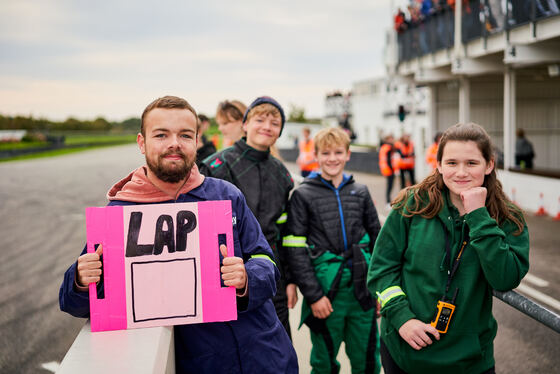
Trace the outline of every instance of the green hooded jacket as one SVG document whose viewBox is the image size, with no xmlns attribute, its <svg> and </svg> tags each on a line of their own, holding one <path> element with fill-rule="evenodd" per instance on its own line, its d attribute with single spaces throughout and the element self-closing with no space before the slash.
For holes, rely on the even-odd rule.
<svg viewBox="0 0 560 374">
<path fill-rule="evenodd" d="M 497 330 L 497 324 L 492 314 L 492 290 L 505 291 L 517 287 L 529 268 L 529 238 L 526 224 L 522 233 L 516 236 L 517 227 L 512 221 L 506 221 L 500 226 L 489 214 L 485 206 L 462 216 L 450 202 L 447 189 L 444 193 L 444 204 L 439 214 L 429 220 L 418 215 L 406 218 L 397 210 L 391 211 L 376 241 L 368 274 L 368 286 L 371 292 L 377 294 L 382 305 L 381 337 L 396 363 L 407 373 L 430 373 L 450 371 L 454 374 L 465 373 L 480 373 L 494 366 L 493 343 Z M 407 320 L 416 319 L 428 324 L 434 318 L 437 303 L 444 293 L 450 267 L 446 254 L 444 229 L 448 231 L 452 259 L 456 259 L 468 231 L 469 240 L 462 255 L 459 268 L 452 280 L 447 297 L 451 299 L 455 290 L 459 289 L 448 331 L 430 345 L 417 351 L 412 348 L 400 337 L 398 330 Z"/>
</svg>

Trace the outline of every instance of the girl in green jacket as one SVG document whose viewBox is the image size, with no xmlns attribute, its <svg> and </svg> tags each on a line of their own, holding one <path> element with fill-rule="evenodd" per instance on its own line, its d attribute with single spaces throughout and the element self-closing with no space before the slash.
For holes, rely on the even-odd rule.
<svg viewBox="0 0 560 374">
<path fill-rule="evenodd" d="M 492 315 L 492 289 L 504 291 L 517 287 L 528 270 L 529 244 L 528 231 L 521 212 L 504 194 L 501 184 L 497 179 L 490 137 L 481 126 L 470 123 L 453 125 L 442 136 L 437 154 L 437 169 L 420 183 L 402 191 L 392 204 L 393 208 L 376 241 L 368 276 L 368 288 L 377 294 L 381 307 L 381 355 L 385 374 L 408 373 L 494 373 L 493 341 L 497 331 L 497 324 Z"/>
</svg>

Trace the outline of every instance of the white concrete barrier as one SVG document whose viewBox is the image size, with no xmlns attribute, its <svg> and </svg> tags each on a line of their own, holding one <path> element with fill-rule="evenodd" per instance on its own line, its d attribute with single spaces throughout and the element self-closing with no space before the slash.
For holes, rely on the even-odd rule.
<svg viewBox="0 0 560 374">
<path fill-rule="evenodd" d="M 175 359 L 174 350 L 173 327 L 160 327 L 91 333 L 89 320 L 82 329 L 64 358 L 56 374 L 72 374 L 76 373 L 85 374 L 115 373 L 124 374 L 128 373 L 143 374 L 171 374 L 175 373 Z"/>
<path fill-rule="evenodd" d="M 530 212 L 536 212 L 542 207 L 550 216 L 556 216 L 560 211 L 559 201 L 560 197 L 560 179 L 508 171 L 498 170 L 498 176 L 502 183 L 504 191 L 508 197 L 518 204 L 521 208 Z"/>
</svg>

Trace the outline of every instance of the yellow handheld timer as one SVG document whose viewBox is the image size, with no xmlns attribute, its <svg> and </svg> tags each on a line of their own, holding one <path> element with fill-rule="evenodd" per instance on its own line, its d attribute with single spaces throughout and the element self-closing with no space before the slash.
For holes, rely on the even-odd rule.
<svg viewBox="0 0 560 374">
<path fill-rule="evenodd" d="M 448 329 L 451 318 L 455 309 L 455 305 L 439 300 L 437 306 L 437 312 L 435 318 L 431 323 L 431 326 L 435 327 L 438 332 L 442 333 L 446 333 Z"/>
</svg>

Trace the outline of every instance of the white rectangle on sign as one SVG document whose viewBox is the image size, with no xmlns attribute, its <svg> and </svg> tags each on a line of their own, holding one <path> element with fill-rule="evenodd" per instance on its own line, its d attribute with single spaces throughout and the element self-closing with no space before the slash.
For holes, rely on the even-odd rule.
<svg viewBox="0 0 560 374">
<path fill-rule="evenodd" d="M 139 322 L 178 318 L 197 317 L 197 287 L 196 262 L 194 258 L 186 258 L 184 259 L 139 262 L 131 262 L 132 305 L 133 321 Z M 143 292 L 133 292 L 139 289 Z M 162 310 L 167 312 L 162 316 Z"/>
</svg>

